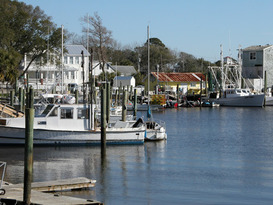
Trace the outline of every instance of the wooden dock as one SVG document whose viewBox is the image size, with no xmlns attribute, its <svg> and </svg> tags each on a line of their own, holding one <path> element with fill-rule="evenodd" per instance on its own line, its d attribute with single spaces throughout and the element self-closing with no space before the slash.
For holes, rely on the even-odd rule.
<svg viewBox="0 0 273 205">
<path fill-rule="evenodd" d="M 103 203 L 90 199 L 89 200 L 72 197 L 64 196 L 60 194 L 44 193 L 42 192 L 54 192 L 59 191 L 84 189 L 94 187 L 96 181 L 81 177 L 79 178 L 53 181 L 43 182 L 32 182 L 31 201 L 32 204 L 50 204 L 59 205 L 72 204 L 70 205 L 77 204 L 89 204 L 102 205 Z M 23 200 L 23 184 L 14 184 L 16 185 L 4 183 L 2 187 L 6 191 L 5 195 L 0 195 L 0 202 L 4 200 L 13 200 L 20 204 Z"/>
</svg>

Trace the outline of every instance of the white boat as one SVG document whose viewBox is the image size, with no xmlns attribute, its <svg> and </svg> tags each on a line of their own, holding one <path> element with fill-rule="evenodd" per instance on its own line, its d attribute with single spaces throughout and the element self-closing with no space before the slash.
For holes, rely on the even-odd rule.
<svg viewBox="0 0 273 205">
<path fill-rule="evenodd" d="M 166 130 L 165 123 L 166 122 L 162 121 L 157 122 L 156 120 L 151 120 L 153 121 L 149 121 L 145 122 L 146 126 L 145 142 L 146 141 L 156 141 L 165 140 L 167 139 L 167 135 Z"/>
<path fill-rule="evenodd" d="M 75 104 L 49 104 L 42 114 L 34 118 L 34 135 L 33 144 L 55 144 L 59 145 L 64 144 L 100 144 L 101 134 L 100 127 L 94 128 L 94 118 L 91 111 L 91 106 L 82 104 L 81 105 Z M 117 122 L 106 128 L 106 144 L 140 144 L 144 143 L 145 125 L 140 123 L 136 124 L 136 123 L 123 122 L 117 121 Z M 25 144 L 25 117 L 19 118 L 0 118 L 0 144 Z"/>
<path fill-rule="evenodd" d="M 264 99 L 265 95 L 263 94 L 253 94 L 247 89 L 226 89 L 224 92 L 222 97 L 220 98 L 215 99 L 213 102 L 214 102 L 221 105 L 219 106 L 229 106 L 248 107 L 262 107 L 264 103 Z"/>
</svg>

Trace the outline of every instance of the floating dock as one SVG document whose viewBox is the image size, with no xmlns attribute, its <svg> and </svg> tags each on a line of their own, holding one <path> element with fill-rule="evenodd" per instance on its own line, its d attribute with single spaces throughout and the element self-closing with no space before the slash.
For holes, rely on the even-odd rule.
<svg viewBox="0 0 273 205">
<path fill-rule="evenodd" d="M 78 204 L 89 204 L 102 205 L 103 203 L 90 199 L 87 200 L 73 197 L 63 196 L 61 194 L 43 193 L 44 192 L 55 192 L 69 190 L 73 190 L 86 189 L 95 186 L 96 181 L 81 177 L 79 178 L 69 179 L 53 181 L 43 182 L 33 182 L 31 185 L 32 189 L 31 194 L 31 204 L 49 204 L 60 205 L 71 204 L 69 205 Z M 17 184 L 13 185 L 13 184 L 4 183 L 2 187 L 6 191 L 5 195 L 0 195 L 0 202 L 9 202 L 9 204 L 23 204 L 23 184 Z"/>
</svg>

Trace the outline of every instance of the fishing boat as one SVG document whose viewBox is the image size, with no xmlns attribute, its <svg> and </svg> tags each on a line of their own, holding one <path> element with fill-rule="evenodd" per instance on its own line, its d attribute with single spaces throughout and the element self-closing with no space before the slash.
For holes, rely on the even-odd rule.
<svg viewBox="0 0 273 205">
<path fill-rule="evenodd" d="M 236 88 L 238 89 L 226 89 L 224 92 L 222 97 L 220 98 L 215 99 L 214 102 L 221 105 L 222 106 L 227 106 L 246 107 L 262 107 L 264 103 L 264 99 L 265 95 L 263 94 L 253 94 L 247 89 L 240 89 Z"/>
<path fill-rule="evenodd" d="M 232 65 L 226 64 L 224 65 L 223 59 L 223 55 L 222 46 L 221 47 L 221 67 L 210 66 L 209 68 L 213 75 L 219 88 L 221 88 L 221 97 L 214 99 L 210 99 L 221 106 L 252 107 L 263 107 L 264 103 L 265 94 L 261 93 L 261 94 L 252 93 L 249 88 L 242 88 L 241 85 L 242 80 L 244 80 L 241 75 L 241 49 L 239 49 L 239 55 L 238 64 L 230 64 Z M 221 84 L 217 79 L 217 72 L 221 72 Z"/>
<path fill-rule="evenodd" d="M 34 132 L 33 144 L 54 144 L 58 145 L 67 144 L 100 144 L 101 134 L 100 127 L 95 127 L 95 118 L 91 111 L 91 105 L 83 104 L 49 104 L 40 116 L 34 116 L 33 132 Z M 140 144 L 144 143 L 144 137 L 146 129 L 144 123 L 133 123 L 117 121 L 106 128 L 106 144 Z M 19 118 L 0 118 L 0 144 L 25 144 L 25 117 L 21 117 Z"/>
</svg>

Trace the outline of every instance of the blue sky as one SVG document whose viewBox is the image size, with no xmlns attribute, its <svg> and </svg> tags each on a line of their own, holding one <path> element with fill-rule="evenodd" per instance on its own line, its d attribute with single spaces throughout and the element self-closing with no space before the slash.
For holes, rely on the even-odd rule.
<svg viewBox="0 0 273 205">
<path fill-rule="evenodd" d="M 254 45 L 258 45 L 273 44 L 273 0 L 162 0 L 19 0 L 31 5 L 40 7 L 47 15 L 52 17 L 52 21 L 59 26 L 63 25 L 69 32 L 73 32 L 81 35 L 83 26 L 80 20 L 83 16 L 88 15 L 93 16 L 96 11 L 102 19 L 103 25 L 109 30 L 111 30 L 113 38 L 123 46 L 129 46 L 133 47 L 143 45 L 147 38 L 147 27 L 149 24 L 150 30 L 150 37 L 154 37 L 158 38 L 169 48 L 178 52 L 182 51 L 193 55 L 198 58 L 202 58 L 214 62 L 220 59 L 220 44 L 223 44 L 224 56 L 231 56 L 237 60 L 237 50 L 240 45 L 243 48 Z"/>
</svg>

